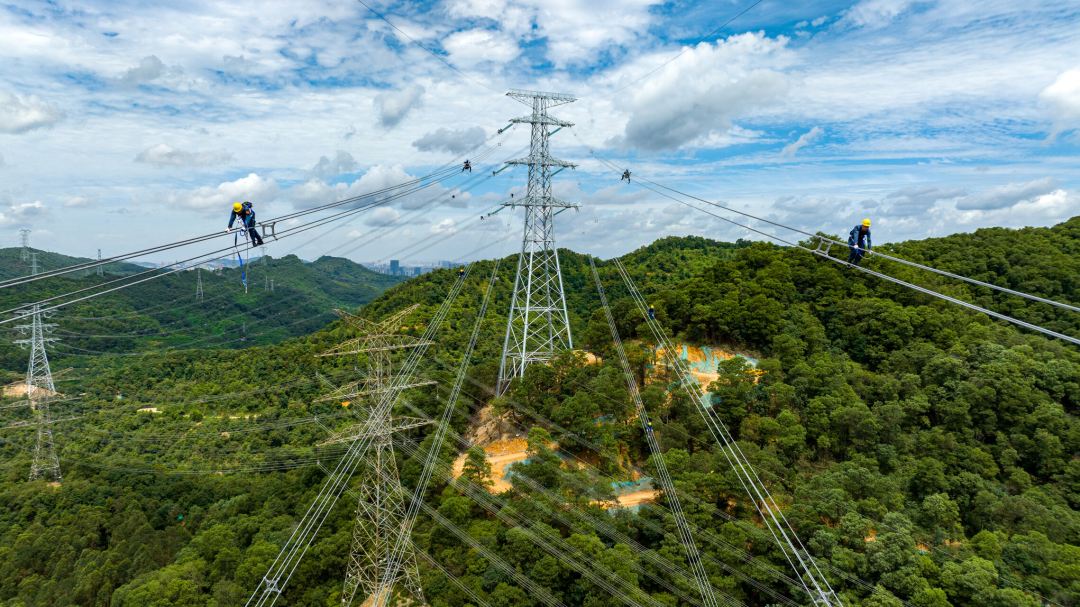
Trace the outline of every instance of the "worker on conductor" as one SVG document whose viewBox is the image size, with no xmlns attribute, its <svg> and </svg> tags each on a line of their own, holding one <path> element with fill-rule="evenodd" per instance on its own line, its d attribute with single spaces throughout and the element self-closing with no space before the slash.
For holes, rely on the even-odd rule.
<svg viewBox="0 0 1080 607">
<path fill-rule="evenodd" d="M 465 268 L 466 267 L 462 266 L 458 268 L 458 277 L 459 279 L 464 278 L 465 274 Z"/>
<path fill-rule="evenodd" d="M 848 263 L 858 266 L 865 254 L 871 250 L 871 230 L 870 232 L 871 221 L 869 218 L 865 218 L 849 232 L 848 244 L 850 250 L 848 259 Z"/>
<path fill-rule="evenodd" d="M 471 173 L 472 173 L 472 166 L 469 160 L 467 158 L 464 162 L 463 167 L 461 172 L 463 172 L 467 171 Z"/>
<path fill-rule="evenodd" d="M 235 220 L 239 218 L 243 226 L 241 229 L 247 231 L 249 237 L 253 246 L 259 246 L 263 245 L 263 240 L 255 228 L 256 223 L 255 216 L 251 202 L 246 201 L 242 203 L 234 202 L 226 233 L 232 231 Z"/>
<path fill-rule="evenodd" d="M 621 181 L 624 180 L 629 184 L 631 180 L 631 173 L 629 169 L 625 169 L 622 175 L 621 180 Z"/>
<path fill-rule="evenodd" d="M 650 304 L 648 307 L 647 313 L 649 320 L 655 320 L 656 318 L 656 314 L 654 306 Z"/>
</svg>

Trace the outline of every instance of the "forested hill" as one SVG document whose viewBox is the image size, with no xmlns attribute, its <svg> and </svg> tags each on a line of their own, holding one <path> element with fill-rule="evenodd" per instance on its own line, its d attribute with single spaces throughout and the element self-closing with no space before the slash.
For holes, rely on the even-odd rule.
<svg viewBox="0 0 1080 607">
<path fill-rule="evenodd" d="M 47 270 L 76 265 L 92 261 L 92 259 L 68 256 L 58 253 L 31 248 L 25 251 L 20 247 L 0 248 L 0 280 L 16 278 L 30 274 L 32 266 L 29 257 L 32 252 L 37 255 L 39 267 L 43 270 Z M 113 275 L 131 274 L 147 269 L 138 265 L 124 262 L 118 262 L 104 265 L 103 272 Z M 96 273 L 96 268 L 77 273 L 82 276 L 88 276 Z"/>
<path fill-rule="evenodd" d="M 64 357 L 80 357 L 102 353 L 126 354 L 179 348 L 198 349 L 231 348 L 273 343 L 315 331 L 334 318 L 333 308 L 354 308 L 369 302 L 402 279 L 373 272 L 350 260 L 328 256 L 309 263 L 291 255 L 279 259 L 259 258 L 246 267 L 248 287 L 246 294 L 238 267 L 214 271 L 182 271 L 58 310 L 49 321 L 57 324 L 54 358 L 65 365 Z M 0 291 L 0 305 L 4 309 L 108 281 L 123 275 L 148 270 L 132 264 L 108 264 L 106 274 L 54 278 Z M 24 369 L 26 353 L 11 346 L 15 333 L 6 325 L 2 332 L 6 338 L 0 345 L 0 363 L 4 369 Z M 27 274 L 17 249 L 0 250 L 6 273 L 18 276 Z M 45 269 L 54 269 L 86 260 L 41 253 L 39 259 Z M 197 274 L 201 274 L 204 292 L 202 301 L 196 299 Z"/>
<path fill-rule="evenodd" d="M 846 605 L 876 607 L 1080 605 L 1080 459 L 1080 350 L 801 252 L 753 242 L 720 243 L 700 238 L 667 238 L 622 257 L 668 332 L 683 342 L 735 348 L 759 359 L 757 374 L 739 357 L 720 363 L 711 401 Z M 175 350 L 135 357 L 105 356 L 85 359 L 66 392 L 83 396 L 54 405 L 55 433 L 65 477 L 60 487 L 25 482 L 34 435 L 30 430 L 8 430 L 0 447 L 0 605 L 218 606 L 243 604 L 326 479 L 315 460 L 332 467 L 339 449 L 314 447 L 363 408 L 316 400 L 334 385 L 357 378 L 356 360 L 315 357 L 353 334 L 336 322 L 309 336 L 242 350 Z M 564 251 L 561 256 L 577 346 L 602 357 L 595 365 L 572 353 L 530 369 L 505 398 L 491 399 L 515 264 L 505 259 L 453 428 L 463 434 L 474 411 L 490 403 L 529 438 L 529 461 L 514 467 L 513 490 L 495 497 L 491 510 L 466 497 L 468 485 L 436 475 L 426 499 L 456 531 L 421 514 L 413 542 L 456 580 L 419 559 L 426 603 L 435 607 L 485 603 L 499 607 L 543 605 L 537 587 L 565 606 L 611 605 L 618 601 L 582 572 L 581 562 L 645 605 L 695 605 L 674 522 L 661 505 L 605 512 L 616 482 L 654 473 L 596 297 L 586 257 Z M 689 400 L 653 361 L 648 333 L 611 264 L 597 261 L 613 311 L 712 584 L 733 603 L 753 606 L 810 604 Z M 1057 269 L 1075 262 L 1079 218 L 1045 230 L 993 230 L 889 247 L 952 270 L 1074 303 L 1080 300 L 1075 280 Z M 494 264 L 476 263 L 421 372 L 442 386 L 415 390 L 399 402 L 400 414 L 437 416 Z M 345 494 L 281 597 L 289 605 L 337 605 L 352 531 L 354 493 Z M 361 312 L 372 319 L 418 302 L 404 329 L 418 335 L 457 277 L 441 270 L 393 287 Z M 1036 307 L 871 257 L 866 263 L 898 277 L 1035 320 Z M 410 489 L 420 472 L 412 444 L 428 445 L 427 428 L 398 438 L 402 479 Z M 1063 311 L 1049 311 L 1041 322 L 1077 336 L 1079 324 Z M 484 484 L 484 460 L 474 452 L 465 479 Z M 1037 265 L 1009 252 L 1026 250 L 1057 257 Z M 556 558 L 531 540 L 540 534 L 570 558 Z M 526 575 L 536 586 L 525 590 L 509 571 Z M 442 454 L 447 462 L 458 453 L 454 442 Z M 993 264 L 979 256 L 1000 249 Z"/>
</svg>

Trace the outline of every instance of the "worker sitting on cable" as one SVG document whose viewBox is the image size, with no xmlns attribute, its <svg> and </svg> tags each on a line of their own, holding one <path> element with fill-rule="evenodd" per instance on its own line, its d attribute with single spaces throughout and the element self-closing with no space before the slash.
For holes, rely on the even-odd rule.
<svg viewBox="0 0 1080 607">
<path fill-rule="evenodd" d="M 647 311 L 648 318 L 651 320 L 655 320 L 656 316 L 655 308 L 650 304 Z"/>
<path fill-rule="evenodd" d="M 467 171 L 471 173 L 472 171 L 472 167 L 470 162 L 467 158 L 467 160 L 465 160 L 463 165 L 462 172 L 463 172 Z"/>
<path fill-rule="evenodd" d="M 854 265 L 859 265 L 864 255 L 871 250 L 871 220 L 867 218 L 862 221 L 860 225 L 856 225 L 849 233 L 848 243 L 850 251 L 847 262 Z"/>
<path fill-rule="evenodd" d="M 465 274 L 465 270 L 464 266 L 458 268 L 458 278 L 464 278 Z"/>
<path fill-rule="evenodd" d="M 624 180 L 628 183 L 630 183 L 631 173 L 629 169 L 625 169 L 622 175 L 621 180 L 621 181 Z"/>
<path fill-rule="evenodd" d="M 254 213 L 251 202 L 246 201 L 242 203 L 238 202 L 234 203 L 228 226 L 226 233 L 230 232 L 233 228 L 234 221 L 239 217 L 243 226 L 241 229 L 246 230 L 253 246 L 263 246 L 263 240 L 255 228 L 256 222 Z"/>
</svg>

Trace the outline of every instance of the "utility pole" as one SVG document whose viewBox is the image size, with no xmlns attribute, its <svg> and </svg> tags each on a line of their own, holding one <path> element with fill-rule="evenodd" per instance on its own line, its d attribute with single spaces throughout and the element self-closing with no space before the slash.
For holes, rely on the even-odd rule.
<svg viewBox="0 0 1080 607">
<path fill-rule="evenodd" d="M 511 122 L 532 125 L 529 156 L 507 163 L 528 166 L 528 182 L 526 196 L 507 202 L 504 206 L 525 208 L 524 229 L 500 366 L 497 393 L 504 393 L 513 377 L 520 377 L 529 363 L 549 361 L 557 352 L 573 347 L 563 284 L 554 234 L 553 209 L 577 208 L 578 204 L 557 200 L 552 193 L 552 168 L 574 168 L 574 164 L 553 158 L 549 153 L 549 139 L 552 127 L 567 128 L 573 125 L 548 115 L 549 108 L 573 102 L 575 98 L 567 94 L 512 90 L 506 95 L 532 108 L 531 115 L 510 120 Z"/>
<path fill-rule="evenodd" d="M 197 302 L 203 302 L 204 298 L 204 293 L 203 284 L 201 276 L 201 268 L 197 268 L 197 281 L 196 292 L 195 297 Z"/>
<path fill-rule="evenodd" d="M 97 273 L 98 277 L 103 276 L 103 266 L 101 265 L 102 255 L 100 247 L 97 251 L 97 258 L 99 263 L 97 266 Z"/>
<path fill-rule="evenodd" d="M 36 303 L 16 313 L 21 317 L 29 316 L 32 320 L 30 325 L 21 325 L 16 328 L 25 334 L 29 332 L 29 338 L 18 340 L 14 343 L 24 346 L 29 345 L 31 350 L 26 378 L 26 394 L 37 430 L 36 439 L 29 480 L 43 479 L 58 483 L 62 480 L 58 457 L 56 453 L 51 424 L 49 402 L 56 394 L 53 378 L 47 355 L 46 344 L 57 340 L 47 336 L 57 325 L 42 323 L 43 315 L 40 304 Z M 33 252 L 30 256 L 33 276 L 39 272 L 37 254 Z"/>
<path fill-rule="evenodd" d="M 27 228 L 19 229 L 22 250 L 21 253 L 21 260 L 25 262 L 29 260 L 30 236 L 31 230 Z"/>
<path fill-rule="evenodd" d="M 371 599 L 371 605 L 386 604 L 395 584 L 401 582 L 412 596 L 423 605 L 423 599 L 414 552 L 408 548 L 399 568 L 388 576 L 387 566 L 403 534 L 408 497 L 401 484 L 392 447 L 392 434 L 428 424 L 430 420 L 404 417 L 392 418 L 388 410 L 383 416 L 374 416 L 374 410 L 368 410 L 366 420 L 333 435 L 321 444 L 351 443 L 370 437 L 370 445 L 360 471 L 359 495 L 350 553 L 342 595 L 342 606 L 349 607 L 357 599 Z M 402 390 L 436 383 L 423 380 L 404 382 L 395 374 L 394 352 L 405 352 L 432 342 L 399 333 L 402 321 L 419 306 L 413 305 L 377 323 L 338 310 L 339 314 L 347 324 L 360 332 L 360 336 L 323 353 L 319 356 L 346 356 L 367 354 L 367 373 L 360 380 L 345 385 L 319 400 L 338 401 L 346 408 L 363 397 L 374 397 L 376 404 L 385 392 Z M 403 545 L 411 546 L 406 537 Z"/>
</svg>

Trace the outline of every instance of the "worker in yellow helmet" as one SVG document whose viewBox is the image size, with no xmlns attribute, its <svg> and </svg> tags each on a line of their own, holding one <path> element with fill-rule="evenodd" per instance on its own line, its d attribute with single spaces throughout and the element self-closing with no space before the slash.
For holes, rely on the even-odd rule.
<svg viewBox="0 0 1080 607">
<path fill-rule="evenodd" d="M 255 228 L 255 214 L 253 210 L 253 206 L 251 202 L 246 201 L 233 203 L 232 211 L 226 232 L 231 231 L 235 221 L 238 217 L 241 222 L 243 230 L 247 231 L 250 239 L 253 246 L 259 246 L 263 245 L 263 240 Z"/>
<path fill-rule="evenodd" d="M 858 266 L 865 254 L 871 250 L 871 230 L 870 232 L 871 221 L 869 218 L 865 218 L 849 232 L 848 244 L 850 250 L 848 259 L 848 263 Z"/>
</svg>

